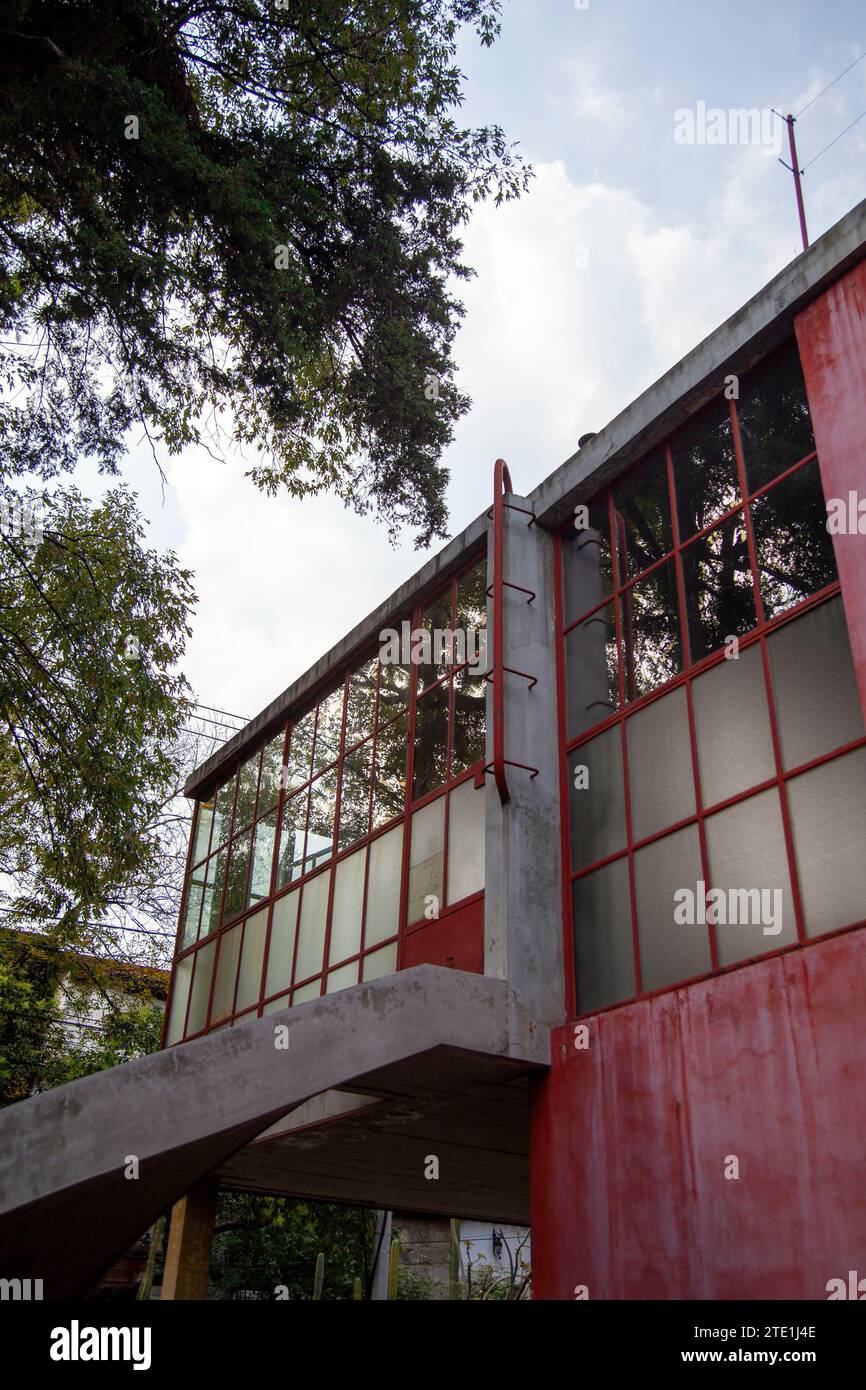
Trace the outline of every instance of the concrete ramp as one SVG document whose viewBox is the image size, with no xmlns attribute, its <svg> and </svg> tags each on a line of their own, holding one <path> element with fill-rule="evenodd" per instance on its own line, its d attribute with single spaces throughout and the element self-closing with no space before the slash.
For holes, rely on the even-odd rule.
<svg viewBox="0 0 866 1390">
<path fill-rule="evenodd" d="M 284 1115 L 323 1092 L 342 1087 L 365 1091 L 365 1083 L 403 1063 L 403 1085 L 411 1092 L 412 1058 L 429 1062 L 431 1054 L 495 1059 L 517 1075 L 549 1064 L 549 1033 L 525 1017 L 504 981 L 423 965 L 149 1056 L 27 1100 L 0 1112 L 0 1278 L 42 1278 L 45 1298 L 81 1297 L 132 1242 L 196 1181 L 219 1168 Z"/>
</svg>

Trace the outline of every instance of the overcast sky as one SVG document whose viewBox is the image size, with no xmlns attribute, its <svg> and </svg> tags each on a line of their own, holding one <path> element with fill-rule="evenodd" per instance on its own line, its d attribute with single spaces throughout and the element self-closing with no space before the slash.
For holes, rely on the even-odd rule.
<svg viewBox="0 0 866 1390">
<path fill-rule="evenodd" d="M 530 192 L 516 204 L 479 210 L 465 232 L 465 259 L 478 273 L 463 292 L 467 313 L 456 344 L 459 384 L 474 400 L 450 450 L 450 534 L 456 534 L 490 503 L 493 459 L 506 456 L 517 491 L 529 491 L 575 450 L 579 434 L 600 428 L 780 271 L 801 249 L 791 176 L 762 145 L 677 144 L 676 111 L 707 108 L 799 111 L 866 48 L 866 15 L 861 0 L 656 0 L 504 0 L 501 38 L 485 51 L 468 31 L 461 49 L 467 125 L 500 123 L 536 169 Z M 303 502 L 263 498 L 245 477 L 241 458 L 223 466 L 195 450 L 163 463 L 170 483 L 164 499 L 150 455 L 133 440 L 126 475 L 140 495 L 153 546 L 174 548 L 195 574 L 199 600 L 184 669 L 199 700 L 251 718 L 424 562 L 410 542 L 395 550 L 372 518 L 359 519 L 329 498 Z M 810 235 L 814 240 L 866 195 L 866 118 L 814 162 L 804 181 Z M 797 125 L 800 161 L 804 166 L 866 109 L 866 59 L 805 111 Z"/>
</svg>

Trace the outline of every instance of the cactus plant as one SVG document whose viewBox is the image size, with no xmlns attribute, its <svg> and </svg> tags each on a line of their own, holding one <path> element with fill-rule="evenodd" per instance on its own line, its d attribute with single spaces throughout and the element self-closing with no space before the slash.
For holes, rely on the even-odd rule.
<svg viewBox="0 0 866 1390">
<path fill-rule="evenodd" d="M 324 1268 L 325 1258 L 323 1252 L 319 1252 L 317 1256 L 314 1280 L 313 1297 L 314 1300 L 321 1300 L 324 1274 Z"/>
<path fill-rule="evenodd" d="M 390 1252 L 388 1278 L 388 1300 L 397 1300 L 400 1248 L 400 1240 L 399 1235 L 395 1233 L 392 1238 Z"/>
<path fill-rule="evenodd" d="M 353 1295 L 352 1293 L 353 1300 L 359 1301 L 363 1299 L 362 1286 L 362 1282 L 360 1276 L 355 1276 L 353 1283 Z"/>
</svg>

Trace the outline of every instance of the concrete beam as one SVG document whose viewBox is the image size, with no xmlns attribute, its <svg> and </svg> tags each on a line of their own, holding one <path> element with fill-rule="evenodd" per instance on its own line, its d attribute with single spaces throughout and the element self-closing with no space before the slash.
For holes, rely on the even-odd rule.
<svg viewBox="0 0 866 1390">
<path fill-rule="evenodd" d="M 426 965 L 318 999 L 240 1027 L 227 1029 L 33 1097 L 0 1112 L 0 1246 L 3 1277 L 42 1277 L 47 1298 L 81 1295 L 142 1231 L 196 1183 L 295 1106 L 331 1088 L 355 1084 L 363 1091 L 365 1075 L 445 1046 L 538 1066 L 549 1064 L 548 1032 L 532 1025 L 504 982 Z"/>
</svg>

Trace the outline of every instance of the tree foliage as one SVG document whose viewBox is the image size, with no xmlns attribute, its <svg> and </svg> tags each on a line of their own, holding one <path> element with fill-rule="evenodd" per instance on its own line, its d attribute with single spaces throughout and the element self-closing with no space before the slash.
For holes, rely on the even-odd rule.
<svg viewBox="0 0 866 1390">
<path fill-rule="evenodd" d="M 462 311 L 452 285 L 468 275 L 458 234 L 476 200 L 517 196 L 529 175 L 500 128 L 464 129 L 458 121 L 463 77 L 454 60 L 461 25 L 474 25 L 483 44 L 494 42 L 500 0 L 124 0 L 3 0 L 0 4 L 0 316 L 5 344 L 0 350 L 0 442 L 6 474 L 55 478 L 87 454 L 112 473 L 120 468 L 128 431 L 136 426 L 172 453 L 197 440 L 219 451 L 229 442 L 258 452 L 249 472 L 260 487 L 301 495 L 329 488 L 357 509 L 385 515 L 392 530 L 408 522 L 421 545 L 444 533 L 446 473 L 439 459 L 469 401 L 455 386 L 452 344 Z"/>
<path fill-rule="evenodd" d="M 87 925 L 153 885 L 164 854 L 158 823 L 177 788 L 178 766 L 172 751 L 187 710 L 186 681 L 176 671 L 188 633 L 187 618 L 193 594 L 189 575 L 171 553 L 162 556 L 145 547 L 141 519 L 131 496 L 121 487 L 93 507 L 74 489 L 59 490 L 45 509 L 40 535 L 27 536 L 7 526 L 0 529 L 0 897 L 7 921 L 40 926 L 57 941 L 91 950 L 98 946 Z M 4 491 L 9 510 L 21 499 Z"/>
</svg>

